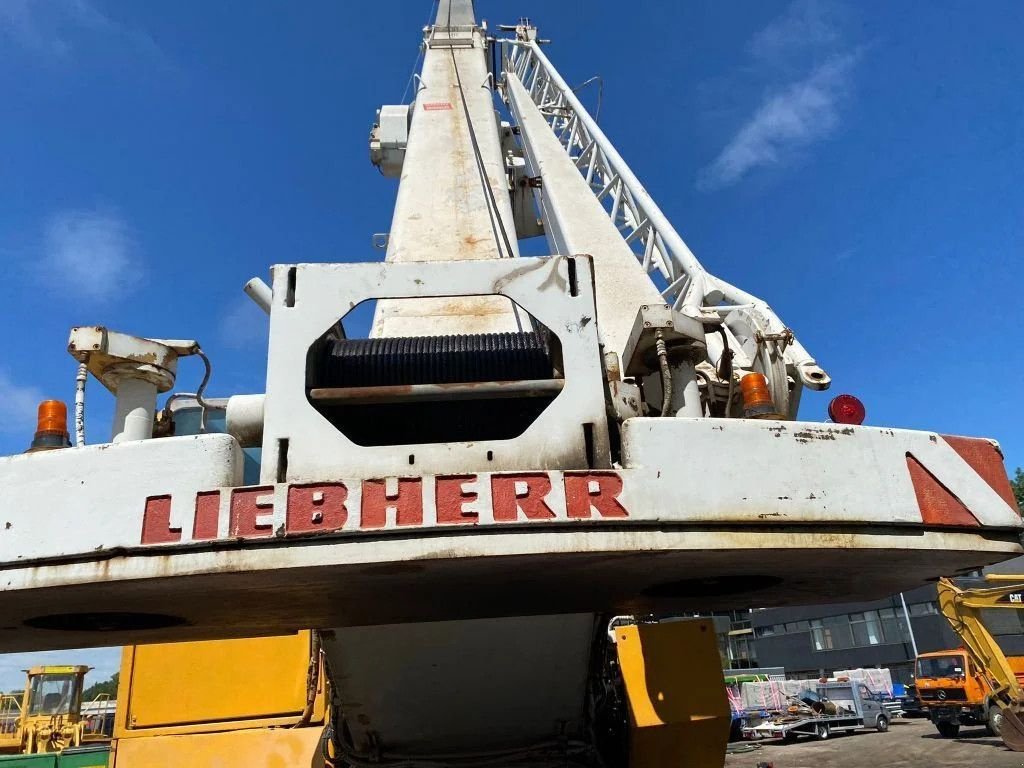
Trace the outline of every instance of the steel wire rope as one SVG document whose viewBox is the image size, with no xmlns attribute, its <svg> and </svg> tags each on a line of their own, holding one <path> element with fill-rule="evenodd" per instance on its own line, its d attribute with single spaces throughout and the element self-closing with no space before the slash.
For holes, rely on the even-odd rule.
<svg viewBox="0 0 1024 768">
<path fill-rule="evenodd" d="M 414 80 L 422 58 L 425 56 L 426 44 L 424 41 L 421 46 L 414 60 L 413 67 L 402 95 L 399 104 L 404 104 L 406 96 Z M 439 0 L 433 0 L 429 14 L 423 28 L 429 27 L 431 21 L 435 16 L 436 10 L 438 6 Z M 414 101 L 416 94 L 414 93 Z"/>
<path fill-rule="evenodd" d="M 500 254 L 502 242 L 504 245 L 507 258 L 513 258 L 513 249 L 498 208 L 495 196 L 488 179 L 481 152 L 466 99 L 452 40 L 451 11 L 451 4 L 449 1 L 447 17 L 447 25 L 449 49 L 463 112 L 465 117 L 478 173 L 484 193 L 488 209 L 488 214 L 493 235 Z M 497 227 L 494 225 L 497 218 Z M 499 242 L 499 229 L 501 237 Z"/>
<path fill-rule="evenodd" d="M 594 116 L 595 123 L 599 124 L 600 113 L 603 100 L 603 77 L 600 75 L 596 75 L 571 88 L 572 93 L 577 93 L 589 84 L 596 82 L 598 85 L 598 91 L 596 108 Z"/>
</svg>

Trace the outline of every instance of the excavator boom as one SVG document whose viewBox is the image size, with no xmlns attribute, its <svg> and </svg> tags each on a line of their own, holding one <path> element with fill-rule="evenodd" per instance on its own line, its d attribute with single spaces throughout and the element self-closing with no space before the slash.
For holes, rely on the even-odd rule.
<svg viewBox="0 0 1024 768">
<path fill-rule="evenodd" d="M 982 616 L 982 611 L 991 609 L 1010 610 L 1024 610 L 1024 575 L 988 574 L 985 578 L 985 586 L 959 586 L 953 579 L 943 578 L 938 582 L 938 598 L 940 609 L 962 641 L 968 653 L 992 684 L 992 697 L 1001 710 L 1002 720 L 1000 733 L 1006 745 L 1014 751 L 1024 752 L 1024 692 L 1011 665 L 993 634 L 988 630 Z"/>
</svg>

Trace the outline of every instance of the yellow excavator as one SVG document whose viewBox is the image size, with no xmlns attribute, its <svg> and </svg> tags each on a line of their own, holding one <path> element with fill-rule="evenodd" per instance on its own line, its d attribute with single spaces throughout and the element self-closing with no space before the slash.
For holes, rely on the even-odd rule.
<svg viewBox="0 0 1024 768">
<path fill-rule="evenodd" d="M 976 586 L 975 580 L 954 580 L 943 578 L 938 582 L 938 601 L 941 610 L 962 642 L 971 658 L 991 684 L 991 700 L 1000 708 L 1002 715 L 1000 734 L 1008 748 L 1017 752 L 1024 752 L 1024 691 L 1011 665 L 996 639 L 983 620 L 983 612 L 989 610 L 1024 610 L 1024 575 L 987 574 Z"/>
</svg>

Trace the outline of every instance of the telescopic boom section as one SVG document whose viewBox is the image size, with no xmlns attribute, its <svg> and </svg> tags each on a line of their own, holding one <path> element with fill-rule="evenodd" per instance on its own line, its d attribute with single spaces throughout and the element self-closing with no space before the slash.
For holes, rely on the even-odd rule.
<svg viewBox="0 0 1024 768">
<path fill-rule="evenodd" d="M 425 30 L 423 67 L 408 115 L 408 138 L 387 249 L 388 262 L 419 262 L 519 257 L 486 57 L 487 43 L 485 31 L 475 25 L 471 0 L 444 0 L 439 3 L 435 24 Z M 452 299 L 448 298 L 381 302 L 374 324 L 373 336 L 414 336 L 521 331 L 523 324 L 509 302 L 498 297 Z"/>
<path fill-rule="evenodd" d="M 673 413 L 701 416 L 692 362 L 708 362 L 702 376 L 707 388 L 724 383 L 713 371 L 722 371 L 723 356 L 741 372 L 757 371 L 766 375 L 777 411 L 792 418 L 796 416 L 801 388 L 826 389 L 831 381 L 774 311 L 762 300 L 712 275 L 703 267 L 573 91 L 541 50 L 535 28 L 525 21 L 516 27 L 516 39 L 504 41 L 502 84 L 505 98 L 518 125 L 529 176 L 544 180 L 535 197 L 553 253 L 588 253 L 596 262 L 597 309 L 607 350 L 619 353 L 627 370 L 634 352 L 630 339 L 638 307 L 665 304 L 670 307 L 682 345 L 689 336 L 690 355 L 678 354 L 672 371 L 677 393 L 688 389 L 690 394 L 673 403 Z"/>
</svg>

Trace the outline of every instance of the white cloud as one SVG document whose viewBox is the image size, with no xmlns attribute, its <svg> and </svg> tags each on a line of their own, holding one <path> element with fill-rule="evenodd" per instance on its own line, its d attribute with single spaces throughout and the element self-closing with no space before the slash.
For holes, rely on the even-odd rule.
<svg viewBox="0 0 1024 768">
<path fill-rule="evenodd" d="M 71 210 L 58 213 L 49 220 L 44 233 L 43 258 L 38 268 L 40 280 L 60 291 L 62 295 L 99 303 L 137 286 L 143 274 L 135 242 L 125 221 L 114 213 L 94 210 Z"/>
<path fill-rule="evenodd" d="M 793 57 L 812 49 L 833 47 L 841 42 L 840 24 L 843 13 L 841 6 L 828 0 L 795 0 L 782 15 L 772 21 L 752 38 L 749 45 L 750 54 L 760 62 L 775 65 L 782 64 Z"/>
<path fill-rule="evenodd" d="M 22 47 L 38 53 L 61 57 L 66 56 L 69 52 L 69 44 L 53 29 L 47 29 L 47 24 L 42 24 L 37 13 L 38 6 L 31 0 L 0 0 L 0 34 Z"/>
<path fill-rule="evenodd" d="M 219 327 L 219 335 L 223 344 L 228 347 L 238 349 L 262 348 L 267 345 L 269 318 L 248 296 L 243 295 L 236 298 L 227 305 L 221 317 Z"/>
<path fill-rule="evenodd" d="M 23 689 L 25 681 L 24 670 L 36 665 L 51 665 L 82 664 L 94 667 L 86 676 L 86 686 L 109 679 L 114 672 L 118 671 L 120 664 L 121 648 L 94 648 L 76 650 L 31 652 L 0 655 L 0 691 L 10 691 Z"/>
<path fill-rule="evenodd" d="M 69 58 L 79 45 L 91 39 L 105 41 L 118 40 L 134 52 L 148 57 L 162 65 L 167 64 L 164 54 L 154 40 L 144 31 L 116 20 L 105 14 L 95 5 L 87 0 L 0 0 L 0 37 L 5 37 L 21 48 L 50 58 Z"/>
<path fill-rule="evenodd" d="M 779 92 L 768 95 L 711 164 L 702 171 L 698 185 L 705 189 L 717 189 L 733 184 L 758 167 L 777 165 L 793 157 L 795 151 L 832 134 L 839 127 L 841 103 L 849 91 L 852 73 L 858 54 L 835 55 L 817 67 L 805 78 L 789 85 Z"/>
<path fill-rule="evenodd" d="M 835 264 L 840 264 L 848 261 L 857 254 L 857 249 L 852 247 L 848 247 L 840 250 L 832 257 Z"/>
<path fill-rule="evenodd" d="M 785 11 L 754 35 L 747 47 L 751 65 L 742 70 L 745 78 L 759 80 L 763 96 L 715 159 L 699 173 L 697 187 L 706 190 L 720 189 L 736 183 L 758 168 L 782 165 L 799 156 L 800 150 L 835 133 L 842 121 L 845 103 L 852 89 L 854 69 L 862 51 L 849 44 L 843 31 L 848 13 L 846 7 L 833 0 L 794 0 Z"/>
<path fill-rule="evenodd" d="M 0 432 L 9 432 L 14 433 L 29 430 L 35 425 L 37 404 L 44 399 L 42 392 L 33 386 L 17 384 L 6 371 L 0 369 Z"/>
</svg>

